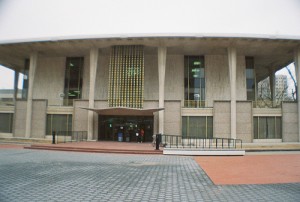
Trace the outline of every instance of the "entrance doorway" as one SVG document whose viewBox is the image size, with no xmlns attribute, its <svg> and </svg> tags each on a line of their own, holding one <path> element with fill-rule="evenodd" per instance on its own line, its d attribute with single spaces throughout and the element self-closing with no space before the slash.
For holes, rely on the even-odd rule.
<svg viewBox="0 0 300 202">
<path fill-rule="evenodd" d="M 137 142 L 138 140 L 136 133 L 140 134 L 143 129 L 144 135 L 142 142 L 152 142 L 153 128 L 153 116 L 115 116 L 99 115 L 99 122 L 98 126 L 99 126 L 98 140 L 120 141 L 123 142 Z"/>
</svg>

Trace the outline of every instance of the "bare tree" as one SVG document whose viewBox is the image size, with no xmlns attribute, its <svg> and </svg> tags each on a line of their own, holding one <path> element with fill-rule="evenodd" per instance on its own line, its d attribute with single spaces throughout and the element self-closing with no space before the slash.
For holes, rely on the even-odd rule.
<svg viewBox="0 0 300 202">
<path fill-rule="evenodd" d="M 288 67 L 289 66 L 284 67 L 286 68 L 289 74 L 293 81 L 295 89 L 295 90 L 296 91 L 292 90 L 292 98 L 295 102 L 297 99 L 297 83 L 291 71 Z"/>
</svg>

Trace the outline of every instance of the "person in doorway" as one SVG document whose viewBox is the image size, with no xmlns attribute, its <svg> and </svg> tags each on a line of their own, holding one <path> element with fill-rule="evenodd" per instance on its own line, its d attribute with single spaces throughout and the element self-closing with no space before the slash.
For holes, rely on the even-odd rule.
<svg viewBox="0 0 300 202">
<path fill-rule="evenodd" d="M 140 132 L 136 131 L 136 139 L 138 144 L 140 142 L 140 138 L 139 133 Z"/>
<path fill-rule="evenodd" d="M 142 144 L 144 137 L 144 130 L 142 128 L 140 131 L 140 141 Z"/>
</svg>

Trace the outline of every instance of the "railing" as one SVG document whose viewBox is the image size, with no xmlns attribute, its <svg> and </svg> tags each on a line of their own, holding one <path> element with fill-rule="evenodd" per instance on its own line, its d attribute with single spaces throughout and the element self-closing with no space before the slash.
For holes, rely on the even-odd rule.
<svg viewBox="0 0 300 202">
<path fill-rule="evenodd" d="M 162 145 L 167 148 L 192 148 L 213 149 L 242 149 L 242 140 L 240 139 L 226 138 L 209 138 L 189 137 L 184 137 L 172 135 L 161 135 L 161 141 L 160 139 L 161 145 Z"/>
<path fill-rule="evenodd" d="M 184 107 L 189 108 L 204 108 L 205 106 L 205 100 L 184 100 Z"/>
<path fill-rule="evenodd" d="M 87 141 L 87 131 L 56 131 L 55 135 L 56 143 L 56 144 L 61 143 L 72 142 L 76 142 Z"/>
<path fill-rule="evenodd" d="M 253 108 L 281 108 L 282 104 L 282 101 L 278 101 L 266 100 L 256 100 L 258 101 L 253 101 Z"/>
</svg>

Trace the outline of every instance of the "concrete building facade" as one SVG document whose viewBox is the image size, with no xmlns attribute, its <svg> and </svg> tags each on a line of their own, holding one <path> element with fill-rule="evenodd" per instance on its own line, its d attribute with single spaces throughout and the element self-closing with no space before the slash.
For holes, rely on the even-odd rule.
<svg viewBox="0 0 300 202">
<path fill-rule="evenodd" d="M 30 38 L 22 39 L 0 38 L 0 64 L 15 71 L 14 94 L 11 103 L 1 102 L 0 111 L 0 137 L 49 138 L 53 131 L 87 131 L 89 140 L 109 140 L 136 141 L 135 132 L 144 133 L 144 141 L 152 141 L 152 135 L 157 133 L 187 137 L 213 138 L 220 137 L 241 139 L 245 142 L 300 142 L 300 99 L 296 102 L 284 102 L 277 106 L 272 105 L 261 108 L 258 100 L 257 83 L 270 76 L 271 94 L 275 93 L 274 72 L 295 61 L 298 84 L 300 77 L 300 35 L 287 36 L 281 35 L 276 37 L 265 34 L 256 35 L 252 33 L 237 34 L 216 32 L 211 34 L 196 32 L 191 34 L 162 32 L 156 30 L 152 33 L 137 34 L 136 30 L 124 36 L 120 34 L 122 30 L 110 30 L 106 22 L 103 27 L 108 29 L 108 34 L 97 35 L 63 36 L 56 35 L 52 37 Z M 183 25 L 182 29 L 191 30 Z M 204 27 L 209 28 L 207 22 Z M 158 25 L 163 22 L 159 19 Z M 19 83 L 23 84 L 21 89 Z"/>
<path fill-rule="evenodd" d="M 186 137 L 192 137 L 196 136 L 204 138 L 220 137 L 241 139 L 245 142 L 266 141 L 299 141 L 297 103 L 291 102 L 283 102 L 280 108 L 258 108 L 255 104 L 255 96 L 251 96 L 251 91 L 255 91 L 255 83 L 269 75 L 270 69 L 276 70 L 286 65 L 294 58 L 293 54 L 282 54 L 283 59 L 278 62 L 273 57 L 275 46 L 279 52 L 295 51 L 295 61 L 299 55 L 299 41 L 293 40 L 242 39 L 212 38 L 203 39 L 185 38 L 171 38 L 67 40 L 69 41 L 8 44 L 0 45 L 2 64 L 12 68 L 17 72 L 21 72 L 29 66 L 28 76 L 29 80 L 26 99 L 14 99 L 13 105 L 1 105 L 1 115 L 10 117 L 12 124 L 10 131 L 0 133 L 6 137 L 46 138 L 55 130 L 88 131 L 90 140 L 117 140 L 118 133 L 122 132 L 125 141 L 125 133 L 143 129 L 146 133 L 145 140 L 150 141 L 153 134 L 161 133 Z M 110 93 L 115 92 L 118 87 L 131 96 L 130 91 L 143 93 L 138 105 L 129 108 L 124 101 L 126 94 L 115 106 L 110 103 Z M 131 66 L 124 62 L 127 56 L 121 55 L 131 50 L 137 43 L 140 48 L 140 65 L 144 68 L 143 73 L 136 72 L 138 67 L 134 62 L 135 53 L 130 56 Z M 123 64 L 116 68 L 122 68 L 119 73 L 112 69 L 113 62 Z M 123 113 L 120 108 L 141 109 L 139 113 L 128 111 Z M 132 86 L 134 81 L 144 88 L 139 90 L 134 90 Z M 17 50 L 24 50 L 17 53 L 23 56 L 15 55 L 11 61 L 9 56 Z M 136 77 L 129 77 L 129 75 L 141 74 L 142 79 L 138 82 Z M 112 55 L 116 48 L 120 48 L 118 58 Z M 136 102 L 137 96 L 132 96 L 128 102 Z M 81 66 L 72 73 L 72 68 L 79 65 L 79 60 Z M 78 86 L 76 90 L 70 88 L 74 83 Z M 36 47 L 35 51 L 28 55 L 32 47 Z M 155 109 L 149 113 L 142 110 Z M 258 51 L 255 47 L 266 47 Z M 106 108 L 111 111 L 102 113 Z M 247 66 L 250 59 L 252 66 Z M 121 74 L 125 75 L 122 82 Z M 74 94 L 78 89 L 78 95 Z M 130 134 L 131 139 L 135 138 Z"/>
</svg>

